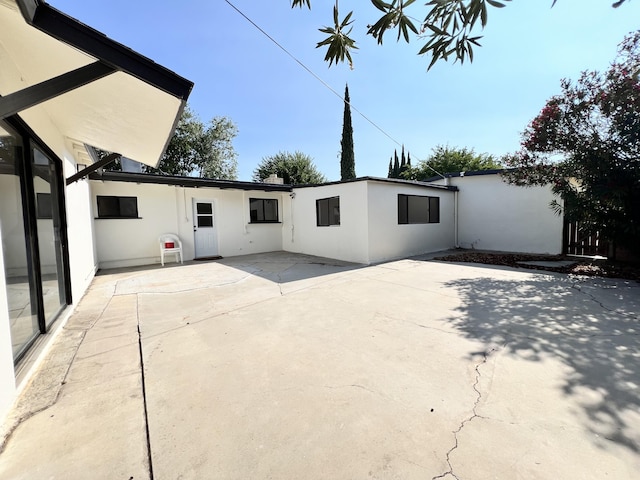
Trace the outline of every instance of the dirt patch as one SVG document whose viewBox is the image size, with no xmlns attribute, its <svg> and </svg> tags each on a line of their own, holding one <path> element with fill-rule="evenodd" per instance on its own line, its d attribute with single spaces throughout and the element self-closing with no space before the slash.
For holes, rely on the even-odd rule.
<svg viewBox="0 0 640 480">
<path fill-rule="evenodd" d="M 434 260 L 451 262 L 474 263 L 508 266 L 513 267 L 556 272 L 569 274 L 613 278 L 619 278 L 640 281 L 640 265 L 615 262 L 610 262 L 605 259 L 587 259 L 557 255 L 541 255 L 474 252 L 467 252 L 463 252 L 436 258 Z M 572 261 L 576 263 L 570 265 L 549 266 L 529 265 L 519 263 L 531 261 Z"/>
</svg>

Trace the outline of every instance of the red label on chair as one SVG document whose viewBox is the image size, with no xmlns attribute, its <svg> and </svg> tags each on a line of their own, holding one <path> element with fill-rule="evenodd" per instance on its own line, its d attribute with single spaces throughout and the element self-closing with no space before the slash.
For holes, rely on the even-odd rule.
<svg viewBox="0 0 640 480">
<path fill-rule="evenodd" d="M 173 242 L 165 242 L 165 248 L 173 248 L 175 247 L 175 243 Z"/>
</svg>

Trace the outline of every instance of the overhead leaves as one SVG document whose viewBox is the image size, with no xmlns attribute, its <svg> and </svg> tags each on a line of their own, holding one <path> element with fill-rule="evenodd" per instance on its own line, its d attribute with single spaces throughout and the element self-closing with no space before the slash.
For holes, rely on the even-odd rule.
<svg viewBox="0 0 640 480">
<path fill-rule="evenodd" d="M 478 42 L 481 38 L 476 31 L 485 27 L 488 21 L 488 7 L 503 8 L 512 0 L 432 0 L 424 4 L 414 5 L 416 0 L 394 0 L 387 2 L 380 0 L 369 0 L 375 9 L 382 14 L 375 22 L 368 24 L 366 33 L 376 39 L 378 44 L 382 45 L 385 34 L 390 30 L 397 29 L 396 41 L 402 39 L 408 43 L 414 38 L 425 42 L 417 53 L 431 58 L 427 69 L 431 69 L 438 61 L 452 59 L 456 62 L 474 61 L 474 48 L 482 45 Z M 338 11 L 338 0 L 333 8 L 333 26 L 319 29 L 326 36 L 324 40 L 317 43 L 317 47 L 327 47 L 325 59 L 329 64 L 347 62 L 353 68 L 352 52 L 357 49 L 356 42 L 351 36 L 353 20 L 353 11 L 340 21 Z M 311 0 L 291 0 L 292 7 L 304 7 L 311 8 Z M 616 0 L 612 5 L 616 9 L 628 0 Z M 427 6 L 427 11 L 421 14 L 419 9 Z M 413 16 L 408 13 L 409 7 L 415 12 Z M 556 4 L 557 0 L 552 0 L 552 6 Z"/>
<path fill-rule="evenodd" d="M 348 36 L 353 28 L 349 28 L 352 22 L 351 19 L 353 12 L 349 12 L 343 20 L 339 20 L 338 4 L 337 1 L 333 11 L 334 27 L 325 27 L 318 30 L 328 35 L 326 39 L 318 43 L 316 48 L 328 46 L 324 61 L 328 61 L 330 66 L 335 62 L 344 62 L 346 58 L 351 68 L 353 66 L 353 61 L 351 55 L 351 50 L 358 49 L 353 39 Z"/>
</svg>

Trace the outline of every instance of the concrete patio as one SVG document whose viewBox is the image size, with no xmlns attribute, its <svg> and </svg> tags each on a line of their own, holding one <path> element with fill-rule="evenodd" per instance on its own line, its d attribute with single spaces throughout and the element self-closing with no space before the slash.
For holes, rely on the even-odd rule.
<svg viewBox="0 0 640 480">
<path fill-rule="evenodd" d="M 640 467 L 640 284 L 628 281 L 578 278 L 535 271 L 430 261 L 425 256 L 366 267 L 300 255 L 273 253 L 202 263 L 101 272 L 56 340 L 46 360 L 19 400 L 5 426 L 0 464 L 1 479 L 421 479 L 636 479 Z"/>
</svg>

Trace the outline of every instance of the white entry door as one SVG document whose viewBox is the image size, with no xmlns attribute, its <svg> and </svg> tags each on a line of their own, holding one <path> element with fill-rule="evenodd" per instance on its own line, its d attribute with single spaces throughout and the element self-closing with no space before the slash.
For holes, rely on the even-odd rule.
<svg viewBox="0 0 640 480">
<path fill-rule="evenodd" d="M 218 252 L 216 224 L 214 214 L 214 205 L 213 201 L 205 201 L 193 199 L 193 210 L 195 245 L 195 258 L 203 258 L 217 256 Z"/>
</svg>

